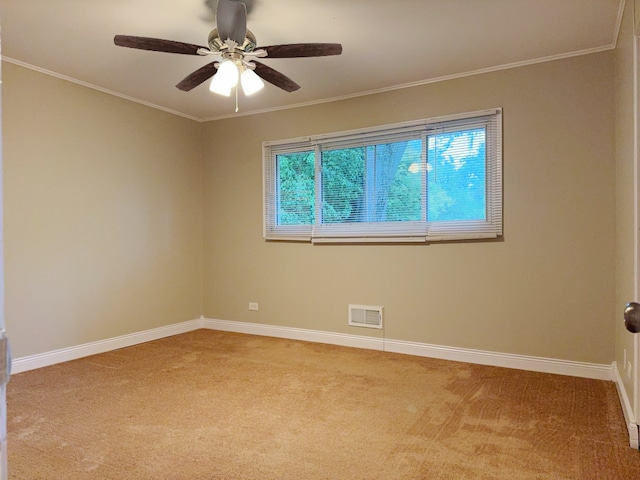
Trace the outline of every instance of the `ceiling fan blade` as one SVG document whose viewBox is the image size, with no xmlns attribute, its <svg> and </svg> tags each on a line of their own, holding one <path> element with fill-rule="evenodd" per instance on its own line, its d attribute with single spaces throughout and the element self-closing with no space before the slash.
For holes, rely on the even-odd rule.
<svg viewBox="0 0 640 480">
<path fill-rule="evenodd" d="M 267 51 L 267 58 L 284 58 L 307 57 L 313 57 L 339 55 L 342 53 L 342 45 L 337 43 L 301 43 L 297 44 L 291 44 L 275 45 L 256 48 Z"/>
<path fill-rule="evenodd" d="M 301 87 L 286 76 L 266 65 L 256 61 L 252 61 L 255 63 L 255 73 L 263 79 L 268 82 L 288 92 L 292 92 L 297 90 Z"/>
<path fill-rule="evenodd" d="M 193 55 L 198 55 L 198 49 L 210 50 L 206 47 L 182 42 L 147 37 L 120 35 L 116 35 L 114 38 L 115 45 L 125 47 L 137 49 L 173 53 Z"/>
<path fill-rule="evenodd" d="M 195 71 L 186 77 L 180 82 L 175 86 L 179 89 L 185 91 L 189 91 L 198 86 L 216 74 L 217 70 L 215 64 L 218 62 L 212 62 L 208 64 Z"/>
<path fill-rule="evenodd" d="M 244 42 L 246 34 L 246 21 L 247 19 L 246 6 L 242 3 L 236 0 L 218 0 L 216 19 L 217 27 L 220 39 L 224 42 L 229 38 L 234 41 L 241 46 Z"/>
</svg>

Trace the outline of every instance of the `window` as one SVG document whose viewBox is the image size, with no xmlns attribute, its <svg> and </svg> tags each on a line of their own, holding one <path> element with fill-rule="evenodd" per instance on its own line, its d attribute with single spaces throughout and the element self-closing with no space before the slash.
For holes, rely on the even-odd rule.
<svg viewBox="0 0 640 480">
<path fill-rule="evenodd" d="M 428 242 L 442 240 L 490 238 L 502 235 L 502 194 L 501 109 L 496 109 L 462 115 L 282 141 L 263 143 L 264 189 L 264 235 L 266 239 L 323 242 Z"/>
</svg>

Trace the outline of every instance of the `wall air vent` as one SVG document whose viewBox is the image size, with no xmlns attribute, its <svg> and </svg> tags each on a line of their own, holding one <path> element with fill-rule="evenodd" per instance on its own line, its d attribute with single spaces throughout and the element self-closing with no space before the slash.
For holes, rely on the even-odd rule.
<svg viewBox="0 0 640 480">
<path fill-rule="evenodd" d="M 348 322 L 350 326 L 356 326 L 372 328 L 382 329 L 383 313 L 383 306 L 375 306 L 355 305 L 349 304 L 349 320 Z"/>
</svg>

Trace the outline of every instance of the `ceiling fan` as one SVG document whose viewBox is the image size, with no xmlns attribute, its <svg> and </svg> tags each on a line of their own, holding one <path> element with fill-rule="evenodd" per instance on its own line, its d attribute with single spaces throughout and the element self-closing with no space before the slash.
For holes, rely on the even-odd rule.
<svg viewBox="0 0 640 480">
<path fill-rule="evenodd" d="M 342 54 L 342 45 L 337 43 L 306 43 L 286 44 L 257 47 L 256 36 L 246 27 L 247 11 L 245 4 L 238 0 L 218 0 L 216 12 L 216 28 L 210 32 L 207 47 L 177 41 L 146 37 L 122 35 L 116 35 L 113 42 L 118 46 L 146 50 L 191 55 L 214 56 L 215 60 L 190 74 L 175 86 L 180 90 L 189 91 L 213 77 L 210 88 L 213 92 L 228 96 L 239 80 L 246 95 L 256 92 L 264 85 L 262 79 L 288 92 L 296 91 L 301 87 L 285 75 L 256 60 L 258 58 L 280 58 L 313 57 L 337 55 Z"/>
</svg>

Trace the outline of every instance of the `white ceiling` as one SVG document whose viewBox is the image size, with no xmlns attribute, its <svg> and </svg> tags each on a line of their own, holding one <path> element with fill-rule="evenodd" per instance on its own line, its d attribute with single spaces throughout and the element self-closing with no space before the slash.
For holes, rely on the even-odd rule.
<svg viewBox="0 0 640 480">
<path fill-rule="evenodd" d="M 610 49 L 615 45 L 624 0 L 255 0 L 248 17 L 248 28 L 256 35 L 259 45 L 312 42 L 337 42 L 343 45 L 342 56 L 317 58 L 263 59 L 264 63 L 282 72 L 300 85 L 300 90 L 289 94 L 269 84 L 252 98 L 239 94 L 240 114 L 276 109 L 381 91 L 448 78 Z M 210 62 L 211 58 L 137 50 L 114 46 L 114 34 L 147 36 L 180 41 L 206 46 L 208 33 L 215 26 L 213 15 L 203 0 L 0 0 L 1 46 L 3 59 L 200 121 L 234 116 L 235 100 L 208 92 L 208 81 L 189 92 L 180 91 L 174 86 L 192 71 Z"/>
</svg>

